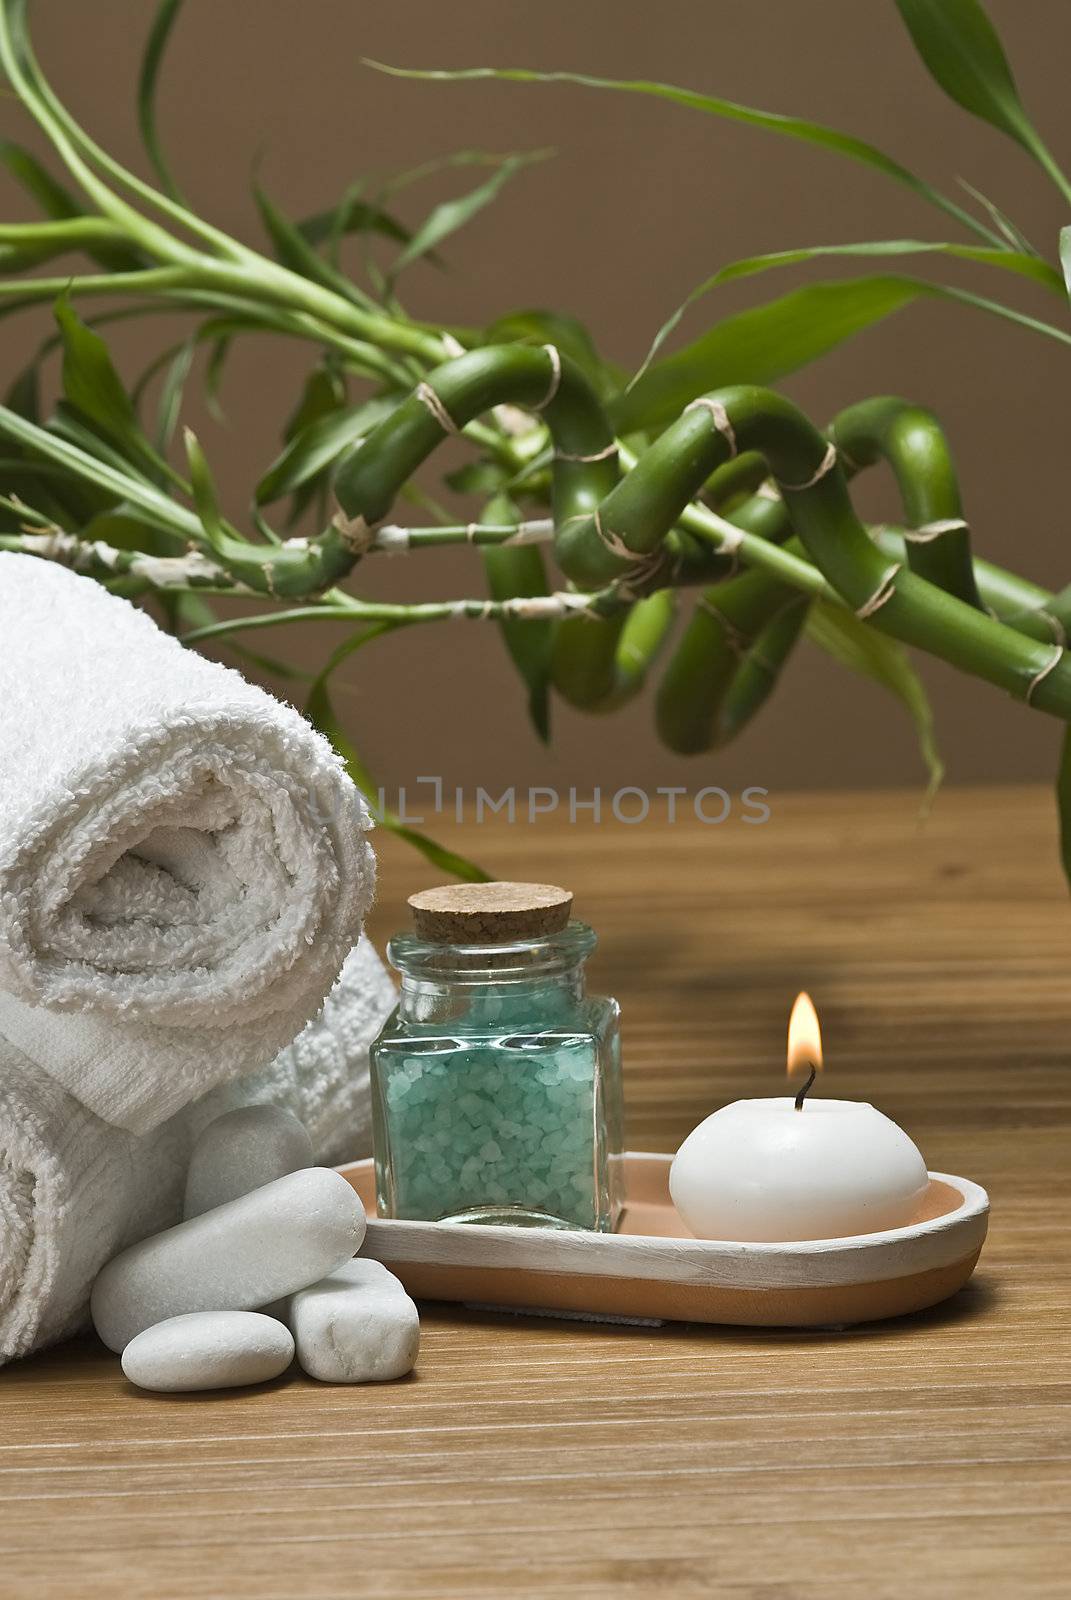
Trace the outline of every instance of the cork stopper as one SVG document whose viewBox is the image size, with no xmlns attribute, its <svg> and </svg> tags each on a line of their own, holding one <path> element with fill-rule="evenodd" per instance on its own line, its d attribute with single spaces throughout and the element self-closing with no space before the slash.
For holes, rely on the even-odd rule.
<svg viewBox="0 0 1071 1600">
<path fill-rule="evenodd" d="M 451 884 L 424 890 L 408 898 L 418 936 L 439 943 L 479 944 L 505 942 L 545 936 L 563 930 L 568 922 L 573 898 L 571 892 L 554 885 L 513 882 L 494 882 L 473 884 Z"/>
</svg>

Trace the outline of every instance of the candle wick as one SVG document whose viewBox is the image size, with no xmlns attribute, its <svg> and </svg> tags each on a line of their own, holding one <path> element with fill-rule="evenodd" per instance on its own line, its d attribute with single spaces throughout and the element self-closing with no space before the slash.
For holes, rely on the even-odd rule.
<svg viewBox="0 0 1071 1600">
<path fill-rule="evenodd" d="M 794 1103 L 796 1112 L 802 1111 L 806 1095 L 812 1087 L 817 1077 L 817 1066 L 811 1062 L 809 1076 L 796 1095 Z"/>
</svg>

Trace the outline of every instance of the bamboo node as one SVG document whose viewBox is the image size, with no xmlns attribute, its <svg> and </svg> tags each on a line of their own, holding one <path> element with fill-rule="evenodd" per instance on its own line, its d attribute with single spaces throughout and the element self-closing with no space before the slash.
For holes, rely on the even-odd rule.
<svg viewBox="0 0 1071 1600">
<path fill-rule="evenodd" d="M 836 441 L 834 429 L 831 425 L 829 432 L 829 439 L 833 442 L 841 460 L 847 469 L 855 473 L 862 471 L 862 464 L 857 461 Z"/>
<path fill-rule="evenodd" d="M 735 457 L 738 450 L 735 432 L 725 407 L 720 401 L 704 396 L 694 400 L 685 408 L 685 412 L 701 409 L 708 411 L 716 429 L 727 441 L 730 451 L 730 458 Z"/>
<path fill-rule="evenodd" d="M 775 502 L 780 501 L 782 497 L 779 489 L 773 478 L 767 478 L 761 482 L 755 492 L 755 497 Z"/>
<path fill-rule="evenodd" d="M 1060 662 L 1064 653 L 1062 645 L 1054 645 L 1051 658 L 1035 675 L 1031 680 L 1027 688 L 1025 696 L 1025 703 L 1031 706 L 1034 694 L 1038 687 Z"/>
<path fill-rule="evenodd" d="M 357 558 L 364 555 L 372 546 L 376 538 L 374 525 L 370 525 L 360 514 L 350 519 L 340 507 L 332 519 L 332 525 L 346 549 Z"/>
<path fill-rule="evenodd" d="M 733 654 L 740 658 L 746 654 L 751 642 L 747 637 L 718 607 L 707 595 L 702 594 L 697 601 L 697 608 L 707 614 L 721 626 L 727 643 Z"/>
<path fill-rule="evenodd" d="M 594 463 L 617 456 L 618 448 L 616 441 L 612 441 L 607 446 L 600 450 L 589 454 L 573 453 L 560 450 L 555 451 L 556 460 L 584 464 Z"/>
<path fill-rule="evenodd" d="M 641 559 L 641 564 L 617 580 L 613 586 L 616 593 L 631 601 L 642 597 L 643 590 L 662 565 L 664 553 L 660 550 L 656 550 L 647 557 Z"/>
<path fill-rule="evenodd" d="M 630 548 L 619 534 L 604 528 L 601 520 L 599 508 L 595 508 L 592 519 L 596 533 L 601 543 L 618 558 L 633 564 L 649 562 L 650 557 L 649 553 L 636 551 Z"/>
<path fill-rule="evenodd" d="M 415 398 L 424 405 L 446 434 L 457 435 L 460 431 L 438 394 L 426 381 L 421 381 L 415 392 Z"/>
<path fill-rule="evenodd" d="M 897 562 L 890 566 L 880 580 L 873 594 L 854 613 L 859 620 L 866 620 L 877 612 L 895 593 L 895 581 L 902 568 L 902 563 Z"/>
<path fill-rule="evenodd" d="M 466 353 L 464 345 L 450 332 L 444 332 L 441 337 L 441 342 L 448 356 L 452 358 L 460 357 Z"/>
<path fill-rule="evenodd" d="M 821 462 L 811 477 L 800 483 L 788 483 L 783 480 L 778 480 L 782 489 L 792 492 L 799 492 L 813 487 L 833 469 L 837 462 L 837 448 L 831 441 L 827 447 Z"/>
<path fill-rule="evenodd" d="M 409 550 L 411 542 L 409 529 L 395 525 L 389 525 L 379 529 L 374 536 L 370 547 L 379 553 L 391 555 L 405 552 Z"/>
<path fill-rule="evenodd" d="M 968 523 L 963 518 L 948 518 L 919 525 L 916 529 L 905 529 L 903 536 L 906 542 L 924 544 L 932 542 L 947 533 L 955 531 L 968 532 Z"/>
<path fill-rule="evenodd" d="M 536 411 L 541 413 L 555 399 L 560 386 L 562 374 L 562 367 L 560 354 L 556 346 L 548 343 L 541 347 L 546 351 L 550 359 L 551 367 L 550 381 L 547 393 L 541 401 L 532 408 Z"/>
<path fill-rule="evenodd" d="M 553 535 L 553 522 L 549 519 L 536 519 L 519 524 L 516 531 L 502 542 L 504 547 L 510 547 L 547 542 Z"/>
<path fill-rule="evenodd" d="M 1045 620 L 1053 634 L 1054 642 L 1062 648 L 1067 646 L 1067 637 L 1065 628 L 1060 618 L 1044 608 L 1039 608 L 1036 614 Z"/>
</svg>

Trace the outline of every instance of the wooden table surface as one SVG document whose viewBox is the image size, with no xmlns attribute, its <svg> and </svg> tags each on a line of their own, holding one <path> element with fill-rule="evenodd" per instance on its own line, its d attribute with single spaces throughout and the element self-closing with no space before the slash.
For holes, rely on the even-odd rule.
<svg viewBox="0 0 1071 1600">
<path fill-rule="evenodd" d="M 1067 897 L 1058 874 L 1049 797 L 1032 789 L 945 792 L 924 829 L 908 793 L 780 797 L 767 825 L 494 823 L 438 836 L 464 845 L 498 875 L 565 881 L 603 938 L 593 975 L 624 1004 L 630 1145 L 669 1150 L 717 1102 L 782 1090 L 785 1015 L 798 988 L 809 987 L 826 1025 L 826 1092 L 873 1099 L 915 1136 L 932 1167 L 973 1177 L 991 1191 L 991 1235 L 973 1283 L 950 1304 L 907 1320 L 838 1332 L 587 1325 L 428 1308 L 417 1376 L 392 1386 L 331 1388 L 300 1378 L 220 1397 L 149 1397 L 125 1385 L 117 1360 L 88 1338 L 0 1372 L 0 1595 L 6 1600 L 220 1596 L 278 1600 L 347 1597 L 739 1596 L 741 1600 L 1037 1597 L 1071 1593 L 1071 1480 L 1068 1202 L 1071 1014 Z M 377 936 L 400 924 L 403 896 L 436 876 L 395 840 L 382 840 Z"/>
</svg>

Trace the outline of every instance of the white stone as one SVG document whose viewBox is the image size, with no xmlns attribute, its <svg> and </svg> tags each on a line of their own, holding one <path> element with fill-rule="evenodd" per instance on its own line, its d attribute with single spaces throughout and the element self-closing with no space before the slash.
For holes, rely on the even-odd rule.
<svg viewBox="0 0 1071 1600">
<path fill-rule="evenodd" d="M 123 1349 L 122 1366 L 126 1378 L 141 1388 L 165 1392 L 208 1390 L 256 1384 L 278 1377 L 290 1365 L 294 1354 L 294 1338 L 283 1324 L 266 1315 L 245 1311 L 203 1311 L 172 1317 L 141 1332 Z"/>
<path fill-rule="evenodd" d="M 259 1189 L 128 1248 L 106 1265 L 92 1286 L 91 1313 L 99 1335 L 110 1348 L 119 1352 L 140 1332 L 171 1317 L 195 1311 L 252 1310 L 314 1282 L 343 1264 L 362 1245 L 366 1224 L 365 1212 L 355 1192 L 340 1174 L 330 1169 L 315 1167 L 287 1175 Z"/>
<path fill-rule="evenodd" d="M 415 1363 L 419 1345 L 419 1319 L 416 1306 L 398 1279 L 377 1261 L 359 1258 L 346 1262 L 321 1281 L 294 1294 L 290 1299 L 289 1324 L 294 1336 L 299 1364 L 312 1377 L 328 1383 L 357 1383 L 395 1379 L 407 1374 Z"/>
<path fill-rule="evenodd" d="M 194 1145 L 187 1174 L 184 1215 L 188 1219 L 223 1204 L 294 1171 L 311 1167 L 315 1161 L 311 1141 L 303 1124 L 287 1108 L 268 1104 L 239 1107 L 219 1117 L 206 1127 Z"/>
</svg>

